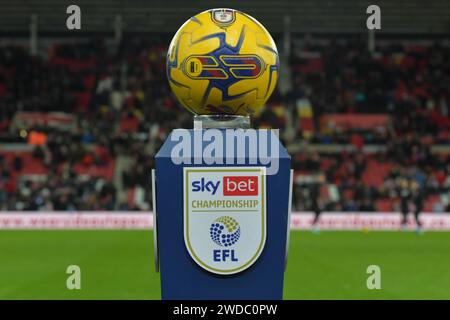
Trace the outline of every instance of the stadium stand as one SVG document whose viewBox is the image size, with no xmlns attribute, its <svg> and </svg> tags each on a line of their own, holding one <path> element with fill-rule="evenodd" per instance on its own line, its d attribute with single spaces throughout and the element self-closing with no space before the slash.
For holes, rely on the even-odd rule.
<svg viewBox="0 0 450 320">
<path fill-rule="evenodd" d="M 163 37 L 144 40 L 140 37 L 127 37 L 116 48 L 97 39 L 71 43 L 53 43 L 44 55 L 32 56 L 20 46 L 0 46 L 0 210 L 150 210 L 150 171 L 154 164 L 153 155 L 172 128 L 192 126 L 192 117 L 180 107 L 170 92 L 165 76 L 166 42 Z M 415 41 L 380 42 L 375 53 L 369 53 L 365 44 L 356 39 L 316 41 L 309 36 L 297 42 L 288 65 L 292 76 L 289 83 L 281 83 L 264 110 L 253 121 L 254 127 L 281 128 L 283 139 L 293 157 L 295 173 L 294 210 L 313 210 L 315 199 L 322 210 L 339 211 L 390 211 L 399 209 L 399 198 L 402 191 L 416 181 L 425 195 L 424 210 L 436 212 L 450 211 L 450 94 L 450 49 L 447 43 Z"/>
</svg>

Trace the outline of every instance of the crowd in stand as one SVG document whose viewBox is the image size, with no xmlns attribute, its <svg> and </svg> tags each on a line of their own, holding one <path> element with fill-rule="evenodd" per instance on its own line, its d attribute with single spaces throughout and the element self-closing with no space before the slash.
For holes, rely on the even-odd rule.
<svg viewBox="0 0 450 320">
<path fill-rule="evenodd" d="M 316 151 L 300 151 L 293 153 L 293 166 L 297 173 L 294 194 L 294 210 L 376 211 L 378 199 L 397 199 L 416 182 L 425 198 L 429 195 L 442 196 L 435 211 L 450 211 L 450 203 L 445 196 L 450 190 L 450 154 L 432 152 L 435 144 L 450 144 L 450 48 L 439 43 L 423 45 L 380 45 L 375 54 L 368 52 L 364 44 L 353 41 L 317 45 L 304 40 L 301 50 L 297 48 L 290 59 L 291 85 L 287 92 L 276 91 L 264 111 L 254 121 L 254 125 L 278 128 L 292 133 L 284 141 L 289 146 L 305 141 L 318 145 L 353 144 L 355 135 L 361 142 L 351 151 L 320 152 Z M 46 56 L 32 57 L 19 47 L 0 47 L 0 137 L 4 142 L 23 141 L 18 132 L 11 130 L 12 120 L 17 111 L 60 111 L 77 115 L 75 125 L 69 131 L 42 126 L 31 128 L 44 132 L 47 136 L 45 145 L 36 147 L 32 156 L 43 163 L 49 174 L 39 177 L 22 177 L 12 184 L 16 164 L 7 161 L 0 156 L 0 210 L 137 210 L 150 208 L 150 171 L 154 164 L 154 154 L 172 128 L 192 127 L 192 116 L 182 109 L 170 92 L 165 75 L 166 40 L 131 37 L 116 47 L 108 46 L 96 39 L 86 44 L 55 45 Z M 362 114 L 367 113 L 387 113 L 390 119 L 387 128 L 358 130 L 324 129 L 319 119 L 325 114 Z M 80 174 L 74 169 L 77 165 L 102 166 L 124 155 L 132 164 L 115 179 Z M 307 100 L 313 111 L 314 132 L 308 136 L 298 123 L 299 113 L 296 103 L 300 99 Z M 378 185 L 367 183 L 368 160 L 392 164 L 388 173 Z M 118 179 L 123 190 L 140 188 L 145 196 L 140 205 L 134 205 L 118 196 Z M 319 64 L 313 66 L 305 53 L 319 53 Z M 371 144 L 382 145 L 381 149 L 371 155 L 363 147 Z M 82 103 L 79 99 L 80 93 L 90 97 Z M 273 106 L 282 104 L 281 115 Z M 79 62 L 68 66 L 67 61 Z"/>
</svg>

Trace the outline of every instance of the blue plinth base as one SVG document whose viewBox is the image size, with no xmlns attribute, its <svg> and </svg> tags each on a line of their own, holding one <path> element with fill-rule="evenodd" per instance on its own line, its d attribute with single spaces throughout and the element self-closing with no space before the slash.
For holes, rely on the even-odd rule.
<svg viewBox="0 0 450 320">
<path fill-rule="evenodd" d="M 179 139 L 172 139 L 176 129 L 165 142 L 156 156 L 156 202 L 158 237 L 162 299 L 225 299 L 229 300 L 244 299 L 282 299 L 285 262 L 290 185 L 290 157 L 276 136 L 272 136 L 272 141 L 277 144 L 278 152 L 277 160 L 279 164 L 277 173 L 266 177 L 266 214 L 267 219 L 266 232 L 266 239 L 263 251 L 255 263 L 245 270 L 239 273 L 231 275 L 220 275 L 209 272 L 200 267 L 192 258 L 186 248 L 184 239 L 183 212 L 183 167 L 206 167 L 205 159 L 200 160 L 191 155 L 180 155 L 186 160 L 184 164 L 175 164 L 173 160 L 173 149 L 179 143 Z M 246 149 L 245 164 L 236 164 L 228 165 L 213 164 L 214 167 L 260 166 L 267 166 L 267 158 L 250 165 L 249 152 Z M 194 131 L 190 130 L 189 134 L 194 138 Z M 226 134 L 223 138 L 226 145 Z M 259 136 L 261 131 L 255 130 Z M 269 135 L 275 134 L 269 131 Z"/>
</svg>

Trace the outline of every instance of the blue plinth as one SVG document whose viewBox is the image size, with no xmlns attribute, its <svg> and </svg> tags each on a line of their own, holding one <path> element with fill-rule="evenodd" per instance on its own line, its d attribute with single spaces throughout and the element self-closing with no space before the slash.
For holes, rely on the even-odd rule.
<svg viewBox="0 0 450 320">
<path fill-rule="evenodd" d="M 277 159 L 278 167 L 276 174 L 267 174 L 266 179 L 266 240 L 259 258 L 249 267 L 241 272 L 229 275 L 221 275 L 210 272 L 199 266 L 190 255 L 185 245 L 183 212 L 183 176 L 184 168 L 207 167 L 268 167 L 268 158 L 259 158 L 256 164 L 250 153 L 249 145 L 245 149 L 244 159 L 238 159 L 232 164 L 224 158 L 223 164 L 210 164 L 212 159 L 198 158 L 191 154 L 179 154 L 175 162 L 179 163 L 182 158 L 185 163 L 179 164 L 174 163 L 173 149 L 178 148 L 180 139 L 175 129 L 156 155 L 156 203 L 159 255 L 162 299 L 231 299 L 282 299 L 285 263 L 288 215 L 290 194 L 290 157 L 274 133 L 268 131 L 271 141 L 277 145 L 278 151 Z M 224 145 L 228 142 L 224 129 L 219 131 L 223 133 Z M 190 130 L 189 134 L 194 142 L 194 131 Z M 264 132 L 256 129 L 256 133 L 259 137 Z M 237 148 L 234 156 L 238 157 Z M 174 140 L 174 134 L 179 138 Z M 209 143 L 204 141 L 203 146 Z"/>
</svg>

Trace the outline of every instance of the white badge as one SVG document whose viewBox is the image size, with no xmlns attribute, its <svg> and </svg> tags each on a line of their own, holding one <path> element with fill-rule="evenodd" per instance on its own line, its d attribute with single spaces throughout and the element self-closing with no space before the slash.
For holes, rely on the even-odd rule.
<svg viewBox="0 0 450 320">
<path fill-rule="evenodd" d="M 212 11 L 212 19 L 215 23 L 219 25 L 224 26 L 232 24 L 235 20 L 235 13 L 233 10 L 229 9 L 216 9 Z"/>
<path fill-rule="evenodd" d="M 184 210 L 184 234 L 185 244 L 190 255 L 199 266 L 213 273 L 226 275 L 240 272 L 251 266 L 259 257 L 264 247 L 266 238 L 266 182 L 265 167 L 185 167 L 183 176 Z"/>
</svg>

